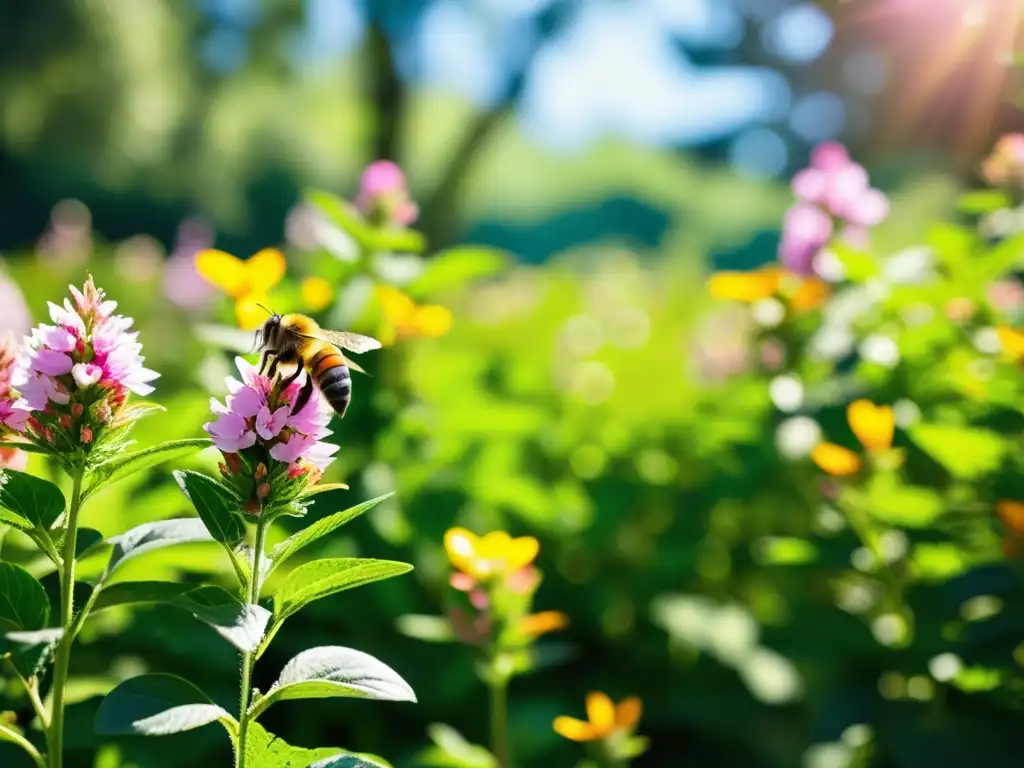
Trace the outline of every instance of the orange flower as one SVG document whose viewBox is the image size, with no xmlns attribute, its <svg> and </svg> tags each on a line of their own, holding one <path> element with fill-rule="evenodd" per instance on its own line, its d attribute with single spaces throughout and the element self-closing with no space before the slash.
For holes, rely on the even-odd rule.
<svg viewBox="0 0 1024 768">
<path fill-rule="evenodd" d="M 850 404 L 847 409 L 847 418 L 852 430 L 865 449 L 872 453 L 882 453 L 891 449 L 895 425 L 894 411 L 888 406 L 879 406 L 867 400 L 861 399 Z M 811 458 L 817 466 L 830 475 L 838 477 L 845 477 L 858 473 L 864 463 L 858 454 L 848 449 L 833 443 L 825 442 L 815 446 L 811 453 Z"/>
<path fill-rule="evenodd" d="M 448 309 L 439 305 L 417 305 L 412 298 L 396 288 L 389 286 L 377 286 L 377 295 L 384 317 L 388 325 L 392 341 L 398 338 L 419 336 L 433 338 L 443 336 L 452 329 L 452 315 Z"/>
<path fill-rule="evenodd" d="M 244 261 L 226 252 L 214 249 L 200 250 L 195 256 L 195 266 L 201 276 L 235 300 L 236 316 L 240 327 L 247 330 L 259 327 L 266 318 L 266 313 L 259 305 L 268 303 L 267 292 L 283 279 L 286 268 L 285 256 L 278 249 L 265 248 Z"/>
<path fill-rule="evenodd" d="M 547 633 L 563 629 L 569 625 L 569 617 L 564 613 L 557 611 L 544 611 L 528 615 L 519 622 L 519 630 L 525 637 L 534 638 Z"/>
<path fill-rule="evenodd" d="M 788 302 L 790 309 L 797 314 L 811 310 L 827 299 L 830 294 L 829 284 L 816 277 L 804 277 L 791 272 L 778 265 L 769 265 L 759 269 L 747 272 L 725 271 L 715 273 L 709 280 L 707 286 L 710 295 L 717 299 L 750 303 L 754 303 L 776 295 Z"/>
<path fill-rule="evenodd" d="M 539 543 L 535 537 L 524 537 L 514 538 L 504 531 L 491 532 L 480 538 L 464 528 L 454 528 L 447 531 L 444 538 L 445 549 L 452 564 L 456 569 L 479 581 L 484 581 L 491 578 L 510 575 L 527 567 L 534 561 L 539 551 Z"/>
<path fill-rule="evenodd" d="M 1003 538 L 1003 552 L 1006 557 L 1017 557 L 1024 554 L 1024 501 L 1006 500 L 1000 500 L 996 505 L 996 511 L 1006 529 Z"/>
<path fill-rule="evenodd" d="M 636 697 L 626 698 L 616 706 L 606 694 L 599 692 L 592 692 L 587 695 L 586 702 L 587 722 L 572 717 L 560 716 L 554 720 L 553 727 L 558 734 L 573 741 L 586 742 L 606 739 L 614 734 L 633 730 L 639 721 L 642 713 L 642 701 Z"/>
<path fill-rule="evenodd" d="M 841 477 L 851 476 L 859 472 L 862 466 L 862 460 L 856 453 L 846 448 L 833 443 L 824 442 L 819 444 L 812 449 L 811 458 L 818 467 L 832 476 Z"/>
</svg>

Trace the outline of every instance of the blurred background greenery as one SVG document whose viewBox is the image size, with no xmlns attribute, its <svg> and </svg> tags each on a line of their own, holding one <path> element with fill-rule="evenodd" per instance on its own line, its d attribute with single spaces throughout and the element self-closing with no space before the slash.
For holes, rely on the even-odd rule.
<svg viewBox="0 0 1024 768">
<path fill-rule="evenodd" d="M 276 308 L 313 312 L 326 324 L 377 335 L 396 330 L 367 297 L 373 282 L 399 283 L 415 300 L 449 307 L 452 331 L 430 339 L 411 327 L 384 351 L 365 356 L 348 417 L 333 426 L 343 451 L 328 478 L 352 485 L 314 505 L 315 515 L 394 489 L 397 496 L 342 532 L 319 552 L 409 559 L 415 574 L 320 602 L 295 618 L 257 670 L 256 686 L 266 688 L 287 659 L 310 644 L 342 644 L 371 651 L 411 682 L 420 704 L 295 702 L 268 713 L 265 726 L 297 745 L 333 744 L 384 755 L 400 768 L 422 764 L 429 723 L 447 722 L 473 742 L 486 743 L 486 697 L 465 651 L 400 634 L 400 616 L 440 612 L 448 573 L 441 536 L 453 524 L 539 536 L 544 577 L 536 607 L 568 612 L 572 625 L 548 644 L 552 664 L 512 685 L 511 722 L 520 765 L 573 766 L 580 751 L 550 730 L 555 715 L 580 713 L 586 690 L 643 697 L 642 732 L 653 745 L 637 766 L 1001 766 L 1019 761 L 1021 590 L 1014 569 L 1002 562 L 992 504 L 1019 497 L 1020 369 L 975 377 L 974 325 L 957 326 L 944 310 L 957 297 L 982 303 L 990 279 L 1011 269 L 1024 246 L 1010 237 L 1008 258 L 978 236 L 956 200 L 996 135 L 1020 125 L 1011 58 L 1022 49 L 1019 10 L 1013 0 L 881 0 L 843 4 L 780 0 L 51 0 L 0 5 L 0 248 L 34 322 L 88 271 L 137 323 L 166 413 L 139 425 L 139 443 L 198 435 L 231 367 L 232 305 L 191 270 L 193 252 L 212 245 L 242 256 L 279 244 L 289 256 L 289 277 L 271 293 Z M 819 141 L 840 138 L 891 198 L 892 215 L 873 234 L 878 257 L 924 243 L 948 258 L 940 287 L 897 297 L 855 331 L 888 330 L 905 353 L 898 368 L 838 360 L 805 364 L 797 373 L 820 390 L 793 410 L 773 402 L 747 315 L 704 295 L 710 269 L 745 269 L 774 260 L 791 176 Z M 822 493 L 820 471 L 779 449 L 781 427 L 795 409 L 842 442 L 847 392 L 914 403 L 929 421 L 997 435 L 997 458 L 964 468 L 956 438 L 929 453 L 908 442 L 911 479 L 876 492 L 887 530 L 903 535 L 901 598 L 915 615 L 913 639 L 891 639 L 860 598 L 878 585 L 855 568 L 860 545 Z M 185 673 L 232 706 L 239 662 L 209 629 L 168 608 L 104 613 L 91 623 L 74 660 L 69 765 L 101 768 L 229 764 L 229 747 L 216 726 L 158 741 L 99 742 L 90 730 L 97 699 L 117 681 L 147 670 Z M 351 240 L 323 227 L 302 194 L 310 187 L 353 198 L 363 166 L 384 157 L 406 168 L 429 246 L 424 256 L 369 264 L 347 260 Z M 121 484 L 86 510 L 85 523 L 107 534 L 188 511 L 167 470 Z M 218 552 L 200 547 L 155 553 L 125 577 L 231 578 Z M 29 324 L 16 289 L 6 286 L 0 323 L 21 334 Z M 932 306 L 938 319 L 920 329 L 901 310 L 914 303 Z M 301 286 L 312 275 L 329 281 L 330 301 L 315 301 Z M 2 554 L 26 562 L 31 550 L 10 535 Z M 0 744 L 0 763 L 19 767 L 20 754 Z M 1002 265 L 981 275 L 964 254 Z M 10 690 L 0 708 L 27 711 Z"/>
</svg>

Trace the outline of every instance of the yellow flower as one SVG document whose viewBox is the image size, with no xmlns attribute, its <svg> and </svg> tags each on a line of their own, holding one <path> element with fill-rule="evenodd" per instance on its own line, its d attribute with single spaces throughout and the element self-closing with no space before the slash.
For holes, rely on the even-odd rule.
<svg viewBox="0 0 1024 768">
<path fill-rule="evenodd" d="M 895 425 L 894 411 L 888 406 L 879 406 L 867 400 L 861 399 L 850 404 L 847 409 L 847 418 L 853 432 L 863 446 L 871 453 L 882 453 L 891 449 Z M 824 471 L 833 476 L 844 477 L 856 474 L 864 464 L 857 453 L 836 444 L 826 442 L 815 446 L 811 453 L 812 460 Z"/>
<path fill-rule="evenodd" d="M 479 581 L 483 581 L 496 576 L 504 576 L 517 572 L 531 564 L 539 553 L 539 542 L 533 536 L 514 538 L 504 531 L 491 532 L 480 538 L 464 528 L 454 528 L 447 531 L 444 538 L 445 549 L 452 564 L 455 568 Z"/>
<path fill-rule="evenodd" d="M 626 698 L 616 706 L 606 694 L 599 692 L 591 692 L 586 699 L 587 722 L 572 717 L 560 716 L 554 720 L 553 727 L 558 734 L 573 741 L 586 742 L 605 739 L 618 732 L 630 731 L 637 725 L 642 713 L 642 701 L 636 697 Z"/>
<path fill-rule="evenodd" d="M 418 305 L 406 294 L 391 286 L 378 286 L 377 295 L 384 317 L 390 327 L 393 338 L 414 337 L 418 336 L 435 338 L 447 334 L 452 326 L 452 315 L 448 309 L 439 305 Z"/>
<path fill-rule="evenodd" d="M 569 625 L 569 617 L 564 613 L 557 611 L 543 611 L 525 616 L 520 622 L 518 629 L 525 637 L 534 638 L 547 633 L 563 629 Z"/>
<path fill-rule="evenodd" d="M 335 293 L 330 283 L 323 278 L 314 276 L 303 280 L 300 287 L 301 297 L 306 308 L 314 313 L 329 307 Z"/>
<path fill-rule="evenodd" d="M 814 309 L 829 297 L 830 289 L 827 283 L 816 277 L 806 277 L 793 273 L 778 265 L 770 265 L 748 272 L 724 271 L 712 275 L 707 285 L 710 295 L 716 299 L 752 303 L 776 296 L 787 302 L 791 311 L 798 314 Z"/>
<path fill-rule="evenodd" d="M 893 408 L 886 406 L 877 406 L 869 401 L 862 399 L 850 404 L 847 409 L 847 418 L 852 430 L 860 442 L 868 451 L 879 452 L 888 450 L 892 445 L 895 423 Z"/>
<path fill-rule="evenodd" d="M 267 303 L 267 292 L 281 281 L 286 271 L 285 257 L 278 249 L 265 248 L 244 261 L 223 251 L 212 249 L 200 250 L 195 256 L 196 269 L 202 277 L 235 300 L 236 316 L 240 327 L 247 330 L 259 327 L 266 318 L 266 312 L 258 305 Z"/>
<path fill-rule="evenodd" d="M 1006 326 L 997 326 L 996 330 L 1004 355 L 1011 360 L 1020 362 L 1024 360 L 1024 331 Z"/>
</svg>

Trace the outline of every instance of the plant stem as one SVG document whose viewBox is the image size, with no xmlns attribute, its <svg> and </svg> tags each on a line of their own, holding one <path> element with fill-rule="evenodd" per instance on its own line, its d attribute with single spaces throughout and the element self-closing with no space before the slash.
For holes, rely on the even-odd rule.
<svg viewBox="0 0 1024 768">
<path fill-rule="evenodd" d="M 491 727 L 491 745 L 499 768 L 511 768 L 511 761 L 508 728 L 508 678 L 503 675 L 497 675 L 490 681 Z"/>
<path fill-rule="evenodd" d="M 18 732 L 4 725 L 0 725 L 0 740 L 6 740 L 16 744 L 24 749 L 30 756 L 38 768 L 46 768 L 46 764 L 42 756 L 36 747 Z"/>
<path fill-rule="evenodd" d="M 251 689 L 251 681 L 254 658 L 254 652 L 243 652 L 242 660 L 238 744 L 236 751 L 236 768 L 244 768 L 246 759 L 246 736 L 249 717 L 248 712 Z M 266 523 L 261 519 L 257 522 L 253 554 L 253 560 L 251 564 L 246 605 L 258 604 L 260 588 L 260 568 L 264 544 Z"/>
<path fill-rule="evenodd" d="M 57 646 L 52 692 L 51 724 L 48 736 L 49 763 L 51 768 L 61 768 L 62 764 L 65 689 L 68 676 L 71 648 L 74 641 L 73 622 L 74 603 L 73 598 L 75 567 L 75 551 L 84 467 L 76 466 L 72 471 L 73 486 L 65 534 L 60 585 L 61 593 L 61 623 L 64 633 Z"/>
</svg>

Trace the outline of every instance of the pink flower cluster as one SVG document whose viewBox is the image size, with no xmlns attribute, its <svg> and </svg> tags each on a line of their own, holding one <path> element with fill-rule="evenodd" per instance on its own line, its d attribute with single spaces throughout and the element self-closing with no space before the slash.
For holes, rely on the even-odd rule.
<svg viewBox="0 0 1024 768">
<path fill-rule="evenodd" d="M 51 445 L 58 430 L 73 445 L 85 445 L 94 442 L 97 430 L 108 424 L 127 399 L 129 392 L 145 396 L 154 390 L 149 383 L 159 375 L 145 367 L 137 332 L 131 332 L 132 319 L 114 313 L 116 302 L 105 300 L 105 295 L 89 277 L 82 289 L 70 286 L 73 301 L 65 299 L 63 306 L 49 303 L 52 325 L 42 324 L 33 329 L 27 340 L 26 353 L 19 363 L 10 382 L 21 397 L 14 407 L 25 413 L 31 430 Z"/>
<path fill-rule="evenodd" d="M 1024 133 L 1010 133 L 1002 136 L 996 143 L 991 154 L 983 161 L 981 171 L 984 178 L 991 186 L 1019 186 L 1024 185 Z"/>
<path fill-rule="evenodd" d="M 360 190 L 356 199 L 356 205 L 363 214 L 381 223 L 393 223 L 404 227 L 413 224 L 419 215 L 418 205 L 410 199 L 406 178 L 404 173 L 398 165 L 390 161 L 382 160 L 370 164 L 364 171 L 361 178 Z"/>
<path fill-rule="evenodd" d="M 291 412 L 302 385 L 297 380 L 282 389 L 279 379 L 271 379 L 240 357 L 235 360 L 243 381 L 228 378 L 229 395 L 224 404 L 211 398 L 211 409 L 218 419 L 203 426 L 225 458 L 222 474 L 244 485 L 251 481 L 253 485 L 238 490 L 252 491 L 258 504 L 273 496 L 279 502 L 282 495 L 275 493 L 275 480 L 304 478 L 306 482 L 315 482 L 330 463 L 340 446 L 322 441 L 332 432 L 327 427 L 333 413 L 316 391 L 298 412 Z"/>
<path fill-rule="evenodd" d="M 836 225 L 843 225 L 843 238 L 854 245 L 866 245 L 868 229 L 884 220 L 889 214 L 889 201 L 880 190 L 870 187 L 867 171 L 851 159 L 845 147 L 835 142 L 826 142 L 817 146 L 811 156 L 811 165 L 793 177 L 792 188 L 798 200 L 786 214 L 778 258 L 789 270 L 802 275 L 813 274 L 813 259 L 831 238 Z"/>
</svg>

